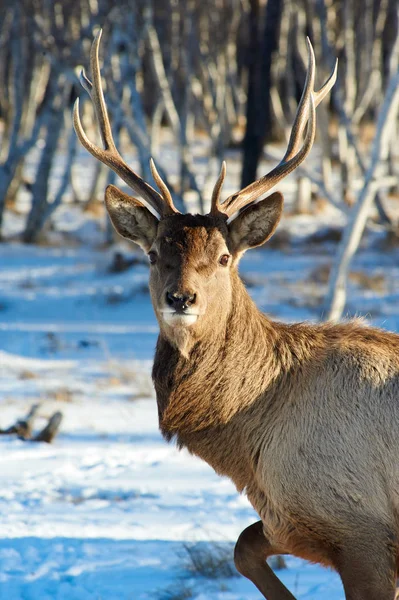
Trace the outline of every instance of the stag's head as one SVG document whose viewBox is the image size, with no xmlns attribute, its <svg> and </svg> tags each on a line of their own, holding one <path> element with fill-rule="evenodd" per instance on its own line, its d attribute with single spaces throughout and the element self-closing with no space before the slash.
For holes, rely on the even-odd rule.
<svg viewBox="0 0 399 600">
<path fill-rule="evenodd" d="M 133 171 L 123 160 L 114 144 L 102 90 L 98 54 L 101 31 L 94 40 L 91 52 L 92 84 L 82 72 L 81 83 L 92 98 L 104 147 L 100 149 L 89 141 L 80 122 L 78 99 L 74 109 L 74 127 L 81 142 L 91 154 L 114 170 L 140 197 L 139 199 L 126 194 L 113 185 L 108 186 L 105 195 L 106 206 L 113 225 L 122 236 L 136 242 L 147 253 L 150 264 L 150 288 L 152 301 L 162 332 L 172 341 L 178 344 L 189 337 L 197 339 L 207 332 L 223 325 L 230 311 L 238 261 L 246 250 L 263 244 L 272 236 L 282 214 L 283 198 L 278 191 L 263 199 L 265 194 L 303 161 L 310 152 L 315 136 L 315 109 L 334 84 L 336 77 L 336 66 L 325 84 L 317 93 L 314 89 L 315 61 L 312 47 L 308 39 L 308 67 L 305 85 L 297 111 L 286 153 L 278 166 L 265 176 L 221 202 L 221 192 L 226 172 L 224 162 L 212 195 L 210 214 L 204 215 L 181 214 L 174 205 L 171 193 L 151 160 L 151 170 L 159 192 L 154 189 Z"/>
</svg>

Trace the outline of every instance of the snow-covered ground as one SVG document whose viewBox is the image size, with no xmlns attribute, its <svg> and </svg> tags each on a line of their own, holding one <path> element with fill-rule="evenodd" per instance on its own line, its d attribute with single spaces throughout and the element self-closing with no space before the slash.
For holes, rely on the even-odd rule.
<svg viewBox="0 0 399 600">
<path fill-rule="evenodd" d="M 37 428 L 57 409 L 65 415 L 59 435 L 52 445 L 36 444 L 0 436 L 0 597 L 9 600 L 147 599 L 172 600 L 185 599 L 256 600 L 261 596 L 252 585 L 241 577 L 211 577 L 209 571 L 193 568 L 192 552 L 197 552 L 211 566 L 216 554 L 226 552 L 231 561 L 233 545 L 241 530 L 257 518 L 245 497 L 239 496 L 230 482 L 215 475 L 208 465 L 164 442 L 157 429 L 156 405 L 150 378 L 151 360 L 158 330 L 148 295 L 146 262 L 140 262 L 121 274 L 110 273 L 111 253 L 91 245 L 44 247 L 8 243 L 0 246 L 0 428 L 6 427 L 26 414 L 33 403 L 41 402 Z M 329 228 L 338 218 L 323 212 L 316 220 L 309 217 L 286 218 L 282 226 L 283 235 L 269 247 L 248 253 L 242 262 L 242 273 L 258 305 L 276 318 L 287 320 L 318 319 L 325 290 L 326 270 L 337 247 Z M 369 315 L 373 323 L 399 330 L 399 249 L 385 247 L 379 234 L 368 235 L 352 269 L 349 312 Z M 279 576 L 300 600 L 343 600 L 343 591 L 335 573 L 290 557 Z M 309 241 L 310 233 L 320 236 Z"/>
<path fill-rule="evenodd" d="M 257 518 L 244 496 L 239 497 L 229 480 L 218 478 L 207 465 L 163 441 L 157 430 L 156 404 L 148 384 L 150 362 L 137 360 L 99 363 L 92 360 L 25 359 L 8 353 L 0 353 L 0 362 L 2 409 L 1 424 L 7 425 L 24 415 L 36 399 L 42 402 L 37 426 L 57 409 L 64 413 L 61 433 L 52 445 L 37 444 L 0 437 L 1 456 L 0 467 L 0 597 L 10 599 L 75 599 L 102 598 L 114 599 L 177 598 L 183 589 L 192 591 L 192 598 L 254 599 L 260 596 L 250 583 L 239 577 L 210 579 L 192 571 L 185 544 L 194 542 L 211 555 L 222 546 L 227 557 L 232 557 L 233 544 L 242 529 Z M 292 559 L 280 574 L 299 598 L 340 598 L 340 586 L 334 574 Z"/>
</svg>

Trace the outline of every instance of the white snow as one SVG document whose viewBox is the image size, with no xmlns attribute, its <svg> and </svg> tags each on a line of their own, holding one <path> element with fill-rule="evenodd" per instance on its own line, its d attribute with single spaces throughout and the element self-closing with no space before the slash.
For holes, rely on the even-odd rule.
<svg viewBox="0 0 399 600">
<path fill-rule="evenodd" d="M 149 392 L 144 386 L 150 370 L 149 361 L 120 361 L 114 364 L 75 360 L 64 361 L 28 359 L 2 352 L 0 356 L 0 394 L 3 400 L 1 424 L 6 427 L 26 412 L 33 401 L 42 400 L 38 426 L 43 425 L 40 417 L 47 417 L 57 409 L 64 413 L 61 434 L 52 445 L 36 444 L 0 436 L 0 598 L 65 599 L 101 598 L 128 599 L 162 598 L 171 588 L 191 584 L 195 598 L 258 598 L 259 594 L 248 581 L 237 578 L 213 581 L 191 576 L 184 555 L 184 542 L 203 542 L 211 548 L 214 541 L 222 542 L 232 551 L 234 542 L 243 528 L 255 520 L 256 516 L 245 497 L 239 496 L 230 481 L 220 478 L 204 463 L 164 442 L 157 429 L 157 411 L 154 397 L 140 399 L 140 394 Z M 287 569 L 279 572 L 283 579 L 302 598 L 317 598 L 328 591 L 331 599 L 340 598 L 340 587 L 335 574 L 290 558 Z M 69 401 L 56 400 L 59 389 L 69 390 Z"/>
</svg>

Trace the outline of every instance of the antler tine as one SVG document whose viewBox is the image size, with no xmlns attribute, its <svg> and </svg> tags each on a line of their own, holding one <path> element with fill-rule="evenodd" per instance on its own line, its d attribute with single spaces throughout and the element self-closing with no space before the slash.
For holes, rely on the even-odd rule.
<svg viewBox="0 0 399 600">
<path fill-rule="evenodd" d="M 314 93 L 315 101 L 315 107 L 317 107 L 333 87 L 337 79 L 338 59 L 336 59 L 333 69 L 329 77 L 322 87 L 319 91 Z"/>
<path fill-rule="evenodd" d="M 225 203 L 221 205 L 222 210 L 228 217 L 227 223 L 231 223 L 239 213 L 242 208 L 253 202 L 273 187 L 282 179 L 296 168 L 306 157 L 309 153 L 313 145 L 316 131 L 316 123 L 315 104 L 313 96 L 311 94 L 309 99 L 310 109 L 308 126 L 304 143 L 301 149 L 295 156 L 285 163 L 281 162 L 265 177 L 252 184 L 253 187 L 245 197 L 237 196 L 231 196 L 226 203 L 232 198 L 232 202 L 226 207 L 227 211 L 224 207 Z M 267 178 L 265 185 L 262 182 Z M 251 187 L 249 185 L 244 191 Z"/>
<path fill-rule="evenodd" d="M 315 134 L 315 109 L 335 83 L 337 64 L 334 68 L 329 78 L 318 92 L 314 92 L 315 62 L 313 49 L 309 39 L 307 37 L 308 57 L 308 68 L 303 93 L 297 111 L 285 155 L 278 165 L 266 175 L 228 198 L 219 208 L 227 215 L 229 223 L 236 217 L 241 208 L 261 197 L 302 163 L 309 153 L 314 142 Z M 307 132 L 302 147 L 298 150 L 307 120 L 308 124 Z"/>
<path fill-rule="evenodd" d="M 100 30 L 95 37 L 92 46 L 90 56 L 90 62 L 93 78 L 93 85 L 82 70 L 80 78 L 81 84 L 91 97 L 100 131 L 104 149 L 99 148 L 88 139 L 84 131 L 79 114 L 79 98 L 75 102 L 73 113 L 73 122 L 76 134 L 84 147 L 96 158 L 108 166 L 121 177 L 129 187 L 141 196 L 143 204 L 158 220 L 169 210 L 161 195 L 148 184 L 127 165 L 116 148 L 113 138 L 101 83 L 101 76 L 98 52 L 102 31 Z"/>
<path fill-rule="evenodd" d="M 214 215 L 220 213 L 221 211 L 220 199 L 221 191 L 225 179 L 226 173 L 226 162 L 223 160 L 220 173 L 216 183 L 213 190 L 211 202 L 211 209 L 210 214 Z"/>
<path fill-rule="evenodd" d="M 103 92 L 102 88 L 101 75 L 99 63 L 99 46 L 102 34 L 102 30 L 100 28 L 93 41 L 90 53 L 90 64 L 93 81 L 93 85 L 85 74 L 83 69 L 80 78 L 81 83 L 92 99 L 101 136 L 105 150 L 112 150 L 117 152 L 114 142 L 111 129 Z"/>
<path fill-rule="evenodd" d="M 307 121 L 309 100 L 314 88 L 315 72 L 315 60 L 313 48 L 308 37 L 306 38 L 308 53 L 308 64 L 304 88 L 302 94 L 297 110 L 291 132 L 286 152 L 280 164 L 284 163 L 291 159 L 296 153 L 301 142 L 301 138 Z"/>
<path fill-rule="evenodd" d="M 307 121 L 306 114 L 306 109 L 309 101 L 309 97 L 312 92 L 315 102 L 315 107 L 318 106 L 332 88 L 336 81 L 338 60 L 336 60 L 334 67 L 329 77 L 322 87 L 318 92 L 314 91 L 315 61 L 313 48 L 309 38 L 307 36 L 306 40 L 308 51 L 308 66 L 304 89 L 297 110 L 293 127 L 292 128 L 288 146 L 282 162 L 291 159 L 295 154 L 300 144 L 301 138 Z"/>
<path fill-rule="evenodd" d="M 179 213 L 179 212 L 174 205 L 172 197 L 170 192 L 166 184 L 161 177 L 156 167 L 153 159 L 151 157 L 150 162 L 150 167 L 152 175 L 160 191 L 167 208 L 167 212 L 170 214 Z"/>
</svg>

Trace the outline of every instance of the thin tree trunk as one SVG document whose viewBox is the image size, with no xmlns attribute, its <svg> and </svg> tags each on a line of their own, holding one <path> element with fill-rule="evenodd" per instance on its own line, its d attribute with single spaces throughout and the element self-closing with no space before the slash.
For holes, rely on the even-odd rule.
<svg viewBox="0 0 399 600">
<path fill-rule="evenodd" d="M 62 175 L 60 184 L 52 203 L 48 204 L 47 209 L 43 214 L 43 218 L 37 232 L 38 234 L 46 222 L 60 205 L 67 189 L 71 181 L 71 175 L 73 162 L 74 162 L 77 150 L 77 137 L 74 130 L 70 130 L 69 135 L 65 167 Z M 69 110 L 68 114 L 64 114 L 64 131 L 65 131 L 69 116 Z"/>
<path fill-rule="evenodd" d="M 263 142 L 263 136 L 261 133 L 258 120 L 259 110 L 259 35 L 260 5 L 259 0 L 250 0 L 249 29 L 248 73 L 247 103 L 246 114 L 246 128 L 243 143 L 243 162 L 241 178 L 241 187 L 243 188 L 256 179 L 257 168 Z"/>
<path fill-rule="evenodd" d="M 252 0 L 250 18 L 250 49 L 248 83 L 247 116 L 247 123 L 243 146 L 243 165 L 241 181 L 241 187 L 245 187 L 255 180 L 259 161 L 262 153 L 264 142 L 272 137 L 272 105 L 270 93 L 272 85 L 272 67 L 273 57 L 278 47 L 283 4 L 283 0 L 268 0 L 265 11 L 264 29 L 262 33 L 262 41 L 259 40 L 259 31 L 260 9 L 259 0 Z"/>
<path fill-rule="evenodd" d="M 41 228 L 44 222 L 44 216 L 47 211 L 48 203 L 49 178 L 63 125 L 63 108 L 64 104 L 63 97 L 67 92 L 64 86 L 64 90 L 58 92 L 51 107 L 47 125 L 47 130 L 45 143 L 38 166 L 35 183 L 32 187 L 32 203 L 30 211 L 23 236 L 23 241 L 27 243 L 32 243 L 35 239 Z M 62 85 L 66 86 L 65 81 Z"/>
<path fill-rule="evenodd" d="M 373 182 L 382 158 L 386 158 L 392 131 L 392 122 L 396 119 L 399 107 L 399 73 L 390 81 L 378 118 L 376 136 L 373 143 L 371 162 L 366 172 L 364 185 L 360 193 L 349 222 L 345 229 L 337 257 L 331 273 L 325 307 L 326 320 L 336 321 L 340 319 L 344 311 L 346 300 L 346 286 L 347 276 L 351 261 L 359 245 L 375 194 L 375 189 Z"/>
</svg>

